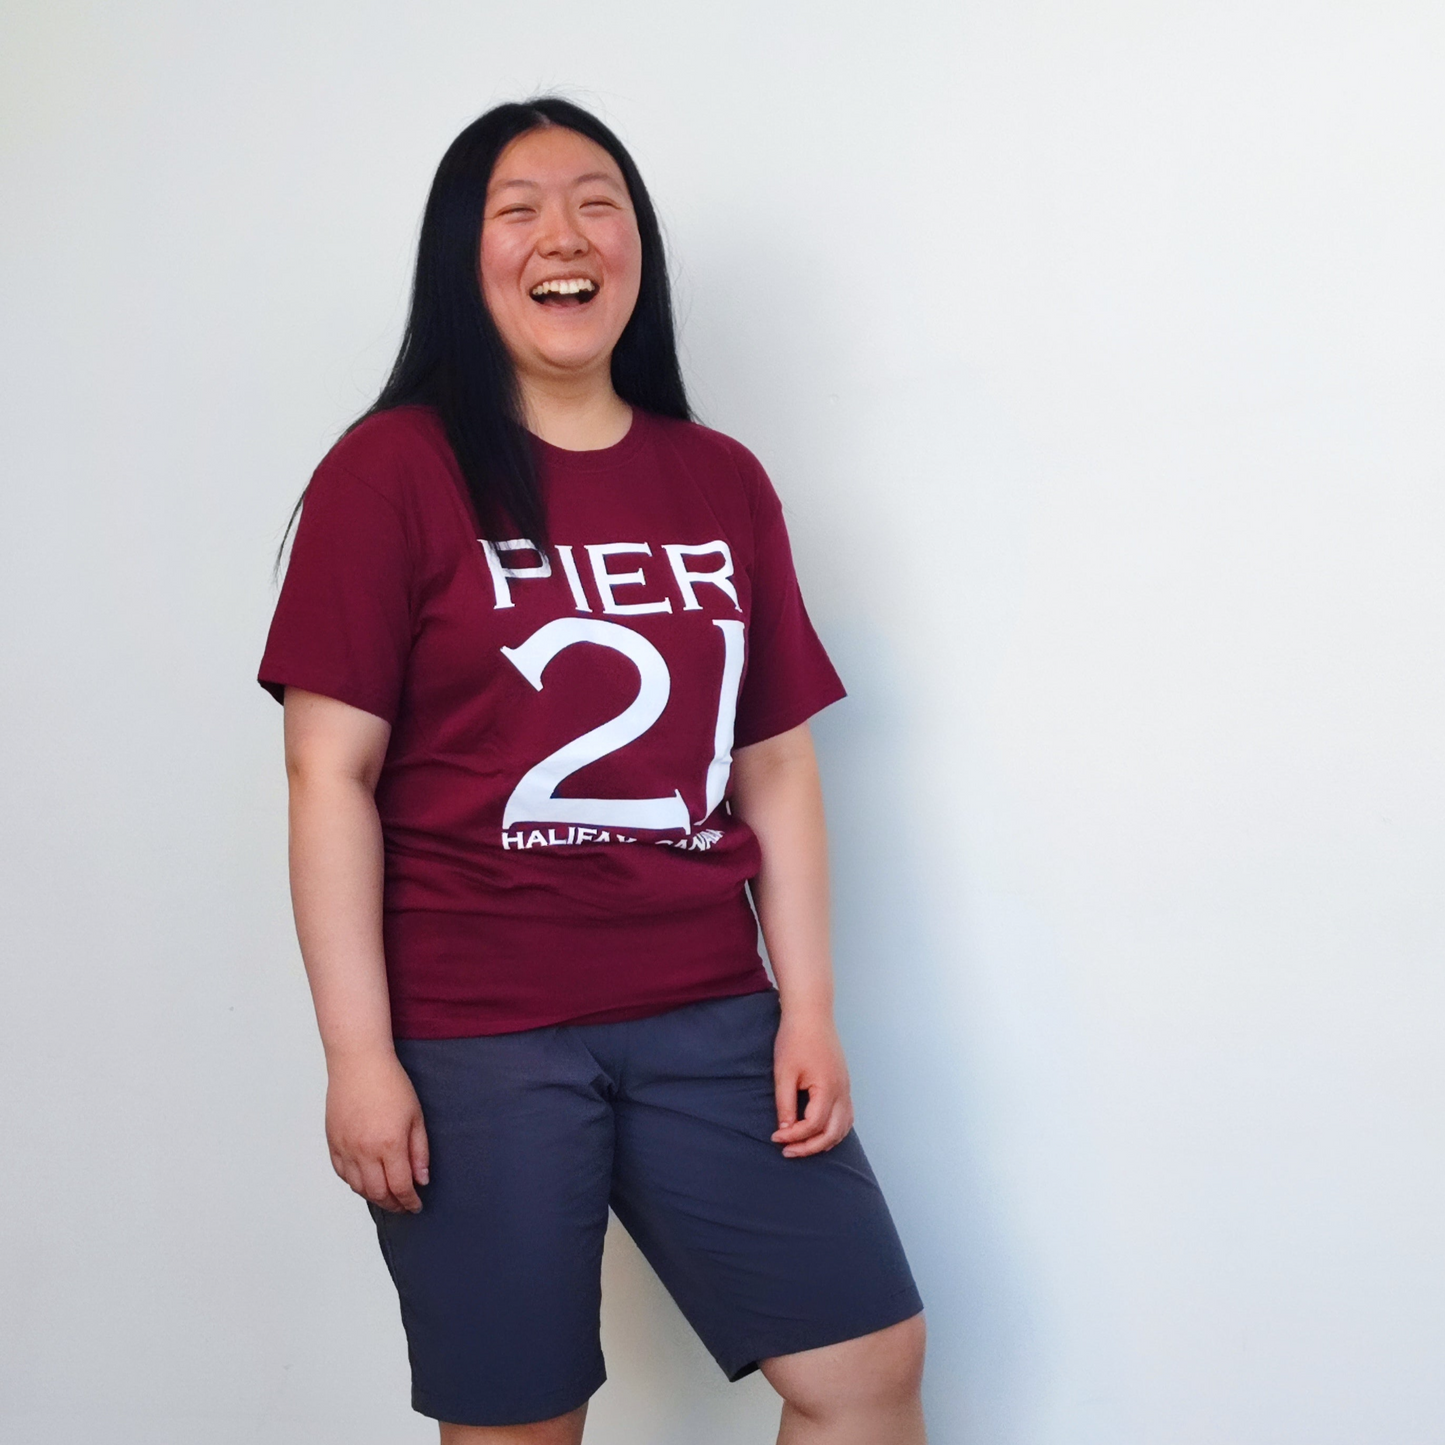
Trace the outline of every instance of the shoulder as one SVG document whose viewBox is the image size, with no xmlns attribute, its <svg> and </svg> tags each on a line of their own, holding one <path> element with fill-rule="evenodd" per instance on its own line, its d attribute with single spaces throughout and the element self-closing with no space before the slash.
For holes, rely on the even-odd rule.
<svg viewBox="0 0 1445 1445">
<path fill-rule="evenodd" d="M 429 568 L 438 560 L 452 555 L 473 533 L 462 480 L 439 418 L 430 407 L 408 406 L 373 414 L 353 426 L 328 451 L 313 474 L 304 495 L 297 540 L 307 530 L 336 546 L 359 548 L 375 545 L 402 546 L 412 565 Z"/>
<path fill-rule="evenodd" d="M 699 482 L 709 489 L 741 492 L 753 512 L 776 497 L 765 470 L 755 455 L 737 439 L 699 423 L 648 414 L 648 423 L 655 431 L 659 442 L 672 450 Z"/>
<path fill-rule="evenodd" d="M 456 465 L 439 417 L 431 407 L 405 406 L 371 414 L 349 429 L 329 450 L 318 467 L 311 485 L 329 491 L 346 491 L 360 486 L 380 495 L 400 511 L 410 510 L 420 496 L 440 484 L 449 488 Z"/>
</svg>

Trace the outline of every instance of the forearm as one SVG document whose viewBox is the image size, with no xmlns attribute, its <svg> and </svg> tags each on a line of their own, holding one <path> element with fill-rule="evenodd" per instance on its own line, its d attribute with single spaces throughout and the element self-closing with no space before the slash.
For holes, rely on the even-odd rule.
<svg viewBox="0 0 1445 1445">
<path fill-rule="evenodd" d="M 762 862 L 751 888 L 783 1006 L 790 1015 L 832 1016 L 833 984 L 829 936 L 828 862 L 822 791 L 811 740 L 805 726 L 738 752 L 736 756 L 733 807 L 758 837 Z"/>
<path fill-rule="evenodd" d="M 327 772 L 296 769 L 290 775 L 290 876 L 297 931 L 328 1062 L 393 1050 L 382 935 L 383 848 L 380 822 L 372 792 L 363 779 Z"/>
</svg>

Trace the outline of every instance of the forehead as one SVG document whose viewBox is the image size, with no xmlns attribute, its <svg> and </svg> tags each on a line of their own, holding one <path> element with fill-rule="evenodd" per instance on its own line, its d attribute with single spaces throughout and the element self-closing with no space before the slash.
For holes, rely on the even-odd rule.
<svg viewBox="0 0 1445 1445">
<path fill-rule="evenodd" d="M 617 164 L 605 149 L 575 131 L 553 125 L 530 131 L 510 142 L 499 155 L 488 185 L 488 195 L 504 188 L 571 186 L 584 181 L 605 180 L 626 194 L 625 181 Z"/>
</svg>

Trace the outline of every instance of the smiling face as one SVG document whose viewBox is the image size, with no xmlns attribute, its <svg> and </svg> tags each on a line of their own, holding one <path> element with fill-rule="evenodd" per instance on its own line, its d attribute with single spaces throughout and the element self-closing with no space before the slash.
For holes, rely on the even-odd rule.
<svg viewBox="0 0 1445 1445">
<path fill-rule="evenodd" d="M 499 156 L 488 187 L 481 234 L 480 272 L 483 297 L 523 383 L 590 380 L 610 384 L 610 356 L 635 307 L 641 277 L 641 244 L 635 216 L 622 173 L 608 152 L 578 133 L 557 125 L 526 132 L 508 145 Z"/>
</svg>

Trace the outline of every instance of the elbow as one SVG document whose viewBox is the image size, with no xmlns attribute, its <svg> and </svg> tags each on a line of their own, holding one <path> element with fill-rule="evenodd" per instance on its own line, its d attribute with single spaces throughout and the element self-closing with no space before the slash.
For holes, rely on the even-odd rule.
<svg viewBox="0 0 1445 1445">
<path fill-rule="evenodd" d="M 364 791 L 368 797 L 374 795 L 382 765 L 369 759 L 343 759 L 288 754 L 286 760 L 286 772 L 289 790 L 293 796 L 334 793 L 337 789 Z"/>
<path fill-rule="evenodd" d="M 807 724 L 740 749 L 734 754 L 732 808 L 749 825 L 770 807 L 770 800 L 811 795 L 820 789 L 816 757 Z"/>
</svg>

